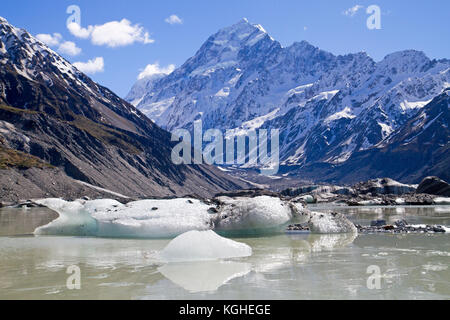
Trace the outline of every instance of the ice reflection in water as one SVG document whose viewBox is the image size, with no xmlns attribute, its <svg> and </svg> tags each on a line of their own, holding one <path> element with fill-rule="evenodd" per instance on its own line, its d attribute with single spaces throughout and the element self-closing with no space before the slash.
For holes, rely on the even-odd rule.
<svg viewBox="0 0 450 320">
<path fill-rule="evenodd" d="M 179 286 L 190 292 L 204 292 L 215 291 L 224 284 L 232 279 L 243 276 L 250 272 L 252 266 L 248 263 L 244 263 L 231 261 L 205 261 L 201 262 L 172 263 L 164 265 L 158 268 L 158 271 L 164 276 Z"/>
</svg>

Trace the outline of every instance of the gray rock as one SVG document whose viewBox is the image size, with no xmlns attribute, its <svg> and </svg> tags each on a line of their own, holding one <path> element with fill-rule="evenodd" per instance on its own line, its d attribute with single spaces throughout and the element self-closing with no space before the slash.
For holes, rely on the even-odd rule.
<svg viewBox="0 0 450 320">
<path fill-rule="evenodd" d="M 218 193 L 214 196 L 217 198 L 218 197 L 225 196 L 233 198 L 234 197 L 247 197 L 252 198 L 260 196 L 269 196 L 282 198 L 281 194 L 267 190 L 263 189 L 248 189 L 246 190 L 241 190 L 231 191 Z"/>
<path fill-rule="evenodd" d="M 374 220 L 376 221 L 371 221 L 371 226 L 385 226 L 386 224 L 386 220 Z"/>
<path fill-rule="evenodd" d="M 445 181 L 444 181 L 437 177 L 431 176 L 432 177 L 427 177 L 424 179 L 422 181 L 419 185 L 416 192 L 418 193 L 422 193 L 434 195 L 445 196 L 450 196 L 450 184 Z"/>
<path fill-rule="evenodd" d="M 394 225 L 379 225 L 363 226 L 356 224 L 355 225 L 359 233 L 395 233 L 393 234 L 400 233 L 445 233 L 446 231 L 442 226 L 436 225 L 426 225 L 425 227 L 421 226 L 415 227 L 410 225 L 404 220 L 399 220 L 394 223 Z"/>
<path fill-rule="evenodd" d="M 389 178 L 378 178 L 380 179 L 375 179 L 364 182 L 359 183 L 354 186 L 355 191 L 359 194 L 371 194 L 372 196 L 392 194 L 393 195 L 400 195 L 408 193 L 415 192 L 416 188 L 412 185 L 403 184 Z"/>
</svg>

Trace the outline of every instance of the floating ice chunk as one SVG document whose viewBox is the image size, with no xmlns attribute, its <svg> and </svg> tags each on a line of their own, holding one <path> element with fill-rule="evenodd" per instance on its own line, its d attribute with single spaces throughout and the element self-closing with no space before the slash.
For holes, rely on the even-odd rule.
<svg viewBox="0 0 450 320">
<path fill-rule="evenodd" d="M 206 231 L 189 231 L 173 239 L 159 254 L 159 258 L 166 262 L 202 261 L 207 260 L 214 260 L 230 258 L 251 256 L 252 252 L 251 247 L 243 243 L 238 242 L 222 237 L 210 230 Z"/>
<path fill-rule="evenodd" d="M 98 209 L 102 209 L 121 204 L 114 200 L 98 200 L 86 202 L 79 200 L 71 202 L 65 201 L 61 199 L 45 199 L 36 201 L 39 204 L 44 205 L 58 213 L 60 217 L 46 225 L 40 227 L 35 230 L 33 234 L 40 235 L 58 235 L 81 236 L 96 236 L 98 232 L 98 221 L 91 215 Z"/>
<path fill-rule="evenodd" d="M 215 229 L 219 232 L 239 232 L 244 233 L 266 231 L 274 229 L 283 230 L 279 228 L 299 217 L 304 211 L 303 206 L 299 203 L 290 203 L 282 200 L 276 197 L 264 196 L 260 196 L 252 198 L 236 198 L 222 197 L 218 198 L 222 204 L 220 208 L 219 213 L 215 221 Z"/>
<path fill-rule="evenodd" d="M 321 214 L 326 217 L 319 219 L 316 214 L 311 213 L 299 202 L 283 200 L 277 197 L 261 196 L 252 198 L 244 197 L 231 198 L 227 197 L 217 198 L 217 205 L 194 199 L 181 198 L 166 200 L 144 200 L 132 202 L 125 205 L 113 200 L 100 200 L 88 201 L 80 200 L 69 202 L 59 199 L 44 199 L 37 202 L 50 208 L 59 213 L 59 218 L 48 224 L 35 230 L 36 235 L 60 235 L 83 236 L 134 238 L 172 238 L 192 230 L 203 231 L 212 229 L 223 235 L 240 235 L 278 233 L 282 233 L 286 225 L 293 222 L 309 222 L 313 225 L 312 232 L 321 233 L 341 233 L 352 232 L 353 225 L 345 217 L 326 214 Z"/>
<path fill-rule="evenodd" d="M 307 203 L 315 203 L 315 200 L 313 196 L 311 195 L 306 195 L 298 197 L 298 199 L 302 199 L 303 200 Z"/>
<path fill-rule="evenodd" d="M 379 198 L 375 198 L 371 200 L 367 200 L 359 201 L 358 204 L 364 206 L 368 206 L 381 205 L 382 203 L 382 199 Z"/>
<path fill-rule="evenodd" d="M 245 263 L 230 261 L 204 261 L 200 262 L 173 263 L 164 265 L 158 269 L 159 272 L 174 283 L 180 286 L 186 290 L 193 293 L 198 292 L 208 292 L 215 291 L 221 286 L 233 279 L 248 274 L 251 270 L 251 266 L 249 263 Z"/>
<path fill-rule="evenodd" d="M 171 238 L 191 230 L 207 230 L 211 228 L 211 218 L 208 212 L 209 206 L 196 199 L 183 199 L 159 200 L 145 200 L 133 202 L 124 205 L 114 200 L 104 200 L 84 201 L 80 200 L 69 202 L 59 199 L 47 199 L 36 201 L 59 213 L 59 218 L 46 225 L 35 230 L 36 235 L 59 235 L 82 236 L 113 237 L 140 238 Z"/>
<path fill-rule="evenodd" d="M 343 215 L 339 213 L 323 213 L 311 212 L 311 216 L 308 224 L 312 233 L 326 234 L 345 233 L 357 233 L 357 230 L 354 224 L 350 221 Z"/>
<path fill-rule="evenodd" d="M 395 201 L 396 204 L 400 205 L 404 205 L 406 202 L 404 198 L 396 198 Z"/>
<path fill-rule="evenodd" d="M 439 205 L 450 205 L 450 198 L 448 197 L 438 197 L 433 200 L 433 202 L 434 204 Z"/>
<path fill-rule="evenodd" d="M 211 219 L 208 209 L 211 207 L 197 199 L 178 198 L 180 199 L 160 200 L 143 200 L 129 203 L 125 206 L 118 208 L 114 210 L 97 212 L 94 216 L 97 220 L 101 222 L 98 236 L 128 237 L 147 238 L 172 238 L 191 230 L 208 230 L 212 228 Z"/>
</svg>

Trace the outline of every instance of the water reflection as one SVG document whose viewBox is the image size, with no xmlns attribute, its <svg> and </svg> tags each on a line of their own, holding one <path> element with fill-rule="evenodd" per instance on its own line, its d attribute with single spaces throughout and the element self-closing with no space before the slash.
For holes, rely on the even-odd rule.
<svg viewBox="0 0 450 320">
<path fill-rule="evenodd" d="M 164 265 L 158 268 L 159 272 L 171 281 L 179 286 L 192 293 L 216 291 L 220 287 L 232 279 L 244 276 L 251 271 L 251 266 L 249 263 L 245 263 L 230 261 L 201 261 L 203 262 L 173 263 Z"/>
<path fill-rule="evenodd" d="M 353 222 L 364 225 L 366 224 L 370 224 L 370 221 L 380 219 L 386 220 L 388 223 L 392 223 L 398 220 L 403 219 L 412 224 L 435 224 L 450 225 L 450 206 L 402 206 L 380 207 L 349 207 L 343 206 L 331 207 L 328 205 L 322 205 L 309 206 L 312 211 L 326 212 L 339 212 L 344 214 Z"/>
<path fill-rule="evenodd" d="M 155 258 L 155 254 L 164 248 L 170 240 L 105 239 L 72 237 L 0 237 L 0 299 L 222 299 L 412 299 L 450 299 L 450 269 L 448 265 L 450 254 L 450 234 L 377 234 L 287 235 L 281 234 L 274 236 L 232 239 L 250 245 L 254 253 L 250 257 L 221 261 L 208 261 L 172 264 L 164 264 Z M 449 207 L 431 207 L 425 208 L 395 207 L 382 209 L 381 217 L 389 221 L 403 217 L 410 222 L 450 225 Z M 77 264 L 82 272 L 82 290 L 69 291 L 65 286 L 67 278 L 66 269 L 71 264 Z M 369 222 L 380 214 L 376 208 L 371 211 L 366 208 L 336 208 L 348 212 L 350 219 L 355 222 Z M 370 264 L 380 266 L 382 274 L 382 290 L 370 290 L 366 288 L 367 268 Z"/>
<path fill-rule="evenodd" d="M 310 259 L 311 254 L 323 251 L 330 251 L 335 250 L 349 246 L 356 238 L 358 234 L 312 234 L 308 235 L 301 234 L 297 235 L 281 235 L 277 236 L 253 239 L 244 239 L 238 240 L 245 242 L 253 248 L 254 255 L 247 260 L 252 263 L 252 270 L 263 273 L 268 272 L 274 272 L 278 269 L 291 265 L 304 264 Z"/>
<path fill-rule="evenodd" d="M 21 209 L 13 208 L 0 208 L 0 236 L 7 236 L 32 234 L 37 227 L 44 225 L 57 218 L 58 214 L 55 212 L 46 208 L 19 208 Z"/>
<path fill-rule="evenodd" d="M 357 233 L 352 233 L 348 234 L 336 234 L 314 235 L 310 235 L 309 242 L 311 246 L 311 251 L 314 252 L 331 250 L 345 247 L 353 243 L 353 242 L 357 237 Z"/>
</svg>

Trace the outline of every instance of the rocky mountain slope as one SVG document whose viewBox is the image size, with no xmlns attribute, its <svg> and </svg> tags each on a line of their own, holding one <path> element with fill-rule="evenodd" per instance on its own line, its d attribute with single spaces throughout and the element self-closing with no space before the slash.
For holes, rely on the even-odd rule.
<svg viewBox="0 0 450 320">
<path fill-rule="evenodd" d="M 381 142 L 385 142 L 433 99 L 450 86 L 450 59 L 431 60 L 423 52 L 408 50 L 387 55 L 381 62 L 376 62 L 365 53 L 360 53 L 337 56 L 319 49 L 304 41 L 283 47 L 259 25 L 253 25 L 244 19 L 236 24 L 221 30 L 209 38 L 196 53 L 170 75 L 138 83 L 126 98 L 160 126 L 169 130 L 180 128 L 192 129 L 193 121 L 202 119 L 203 128 L 234 129 L 236 133 L 244 133 L 255 128 L 280 129 L 281 163 L 286 166 L 305 167 L 312 165 L 336 166 L 347 162 L 354 154 L 377 147 Z M 418 171 L 410 176 L 415 184 L 423 175 Z M 376 176 L 371 175 L 362 177 L 368 179 Z M 401 178 L 405 174 L 396 174 Z"/>
<path fill-rule="evenodd" d="M 324 181 L 339 181 L 343 183 L 350 183 L 363 180 L 367 177 L 372 178 L 382 176 L 387 176 L 400 181 L 411 181 L 418 184 L 424 177 L 435 175 L 445 180 L 450 180 L 450 131 L 448 127 L 450 120 L 450 88 L 435 98 L 390 136 L 372 148 L 355 152 L 346 162 L 339 165 L 315 164 L 298 169 L 296 173 L 305 177 L 312 177 L 320 173 Z"/>
<path fill-rule="evenodd" d="M 16 28 L 0 17 L 0 145 L 2 149 L 0 165 L 2 181 L 9 177 L 30 175 L 36 167 L 53 173 L 42 175 L 42 179 L 56 179 L 64 174 L 68 182 L 77 181 L 103 188 L 131 197 L 165 196 L 189 194 L 206 195 L 225 190 L 246 187 L 245 182 L 229 177 L 219 170 L 210 166 L 178 166 L 173 164 L 170 157 L 172 145 L 169 133 L 161 129 L 133 106 L 89 78 L 56 53 L 22 29 Z M 34 181 L 34 196 L 64 196 L 64 190 L 47 187 L 53 182 L 44 180 L 40 185 Z M 8 190 L 19 194 L 15 184 L 19 183 L 19 177 L 8 186 L 2 183 L 2 198 L 15 198 Z M 73 195 L 77 196 L 87 188 L 82 188 Z M 23 178 L 21 182 L 33 180 Z M 60 183 L 54 180 L 53 186 Z M 20 159 L 21 155 L 29 160 Z M 17 152 L 14 157 L 9 156 Z"/>
</svg>

